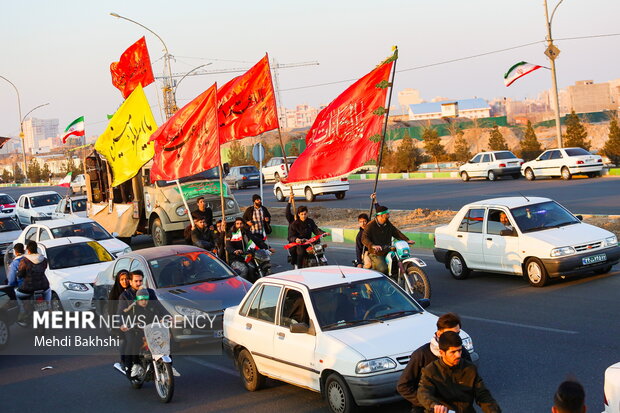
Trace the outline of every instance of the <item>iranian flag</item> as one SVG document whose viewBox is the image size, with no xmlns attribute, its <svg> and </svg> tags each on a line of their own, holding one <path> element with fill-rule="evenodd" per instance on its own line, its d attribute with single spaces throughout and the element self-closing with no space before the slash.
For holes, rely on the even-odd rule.
<svg viewBox="0 0 620 413">
<path fill-rule="evenodd" d="M 84 136 L 85 134 L 84 122 L 84 118 L 85 117 L 81 116 L 69 124 L 66 128 L 63 135 L 62 140 L 62 144 L 66 143 L 67 138 L 73 135 L 76 136 Z"/>
<path fill-rule="evenodd" d="M 507 72 L 504 76 L 504 82 L 506 87 L 510 86 L 513 82 L 522 77 L 542 67 L 543 66 L 536 65 L 522 61 L 512 66 Z"/>
<path fill-rule="evenodd" d="M 58 184 L 58 186 L 65 187 L 69 187 L 72 180 L 72 172 L 69 172 Z"/>
</svg>

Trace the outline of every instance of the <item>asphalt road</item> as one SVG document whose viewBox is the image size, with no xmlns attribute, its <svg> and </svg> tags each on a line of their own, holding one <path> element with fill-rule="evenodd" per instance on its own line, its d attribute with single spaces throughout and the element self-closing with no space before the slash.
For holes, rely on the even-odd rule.
<svg viewBox="0 0 620 413">
<path fill-rule="evenodd" d="M 540 289 L 532 288 L 520 277 L 480 273 L 476 273 L 464 281 L 453 280 L 446 269 L 435 262 L 429 250 L 416 250 L 416 255 L 426 260 L 433 290 L 432 303 L 428 310 L 436 314 L 454 310 L 462 316 L 464 329 L 472 336 L 476 350 L 480 355 L 480 373 L 504 412 L 549 412 L 553 394 L 558 384 L 569 376 L 574 376 L 584 384 L 587 395 L 588 411 L 602 411 L 603 374 L 606 368 L 620 359 L 620 326 L 615 320 L 620 308 L 616 293 L 620 288 L 620 266 L 616 266 L 609 275 L 561 281 Z M 161 405 L 157 400 L 153 384 L 148 382 L 141 390 L 133 390 L 127 380 L 112 368 L 115 357 L 76 356 L 72 357 L 2 355 L 0 359 L 0 403 L 3 412 L 44 411 L 80 412 L 87 409 L 97 411 L 234 412 L 242 411 L 272 412 L 327 412 L 326 407 L 318 394 L 283 383 L 271 381 L 266 389 L 253 393 L 244 390 L 231 361 L 224 356 L 173 356 L 175 366 L 183 375 L 175 379 L 176 389 L 171 405 Z M 326 251 L 330 263 L 348 265 L 354 254 L 350 246 L 332 246 Z M 32 339 L 26 330 L 12 326 L 13 340 L 3 354 L 19 354 L 20 343 Z M 287 269 L 284 252 L 276 241 L 277 252 L 273 257 L 277 272 Z M 383 412 L 409 412 L 409 406 L 403 402 L 380 407 Z M 140 237 L 143 243 L 135 242 L 134 249 L 149 246 L 147 237 Z M 380 411 L 369 407 L 362 412 Z M 41 371 L 46 365 L 54 368 Z"/>
</svg>

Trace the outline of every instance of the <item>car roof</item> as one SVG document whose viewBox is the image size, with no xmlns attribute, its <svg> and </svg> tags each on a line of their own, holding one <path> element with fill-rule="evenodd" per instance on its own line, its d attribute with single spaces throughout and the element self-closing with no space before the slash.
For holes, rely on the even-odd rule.
<svg viewBox="0 0 620 413">
<path fill-rule="evenodd" d="M 542 197 L 529 197 L 522 196 L 518 197 L 501 197 L 482 200 L 467 204 L 465 207 L 482 206 L 488 207 L 491 206 L 501 206 L 509 208 L 513 208 L 545 202 L 552 201 L 551 199 Z"/>
<path fill-rule="evenodd" d="M 271 280 L 280 280 L 295 284 L 304 285 L 310 290 L 364 280 L 383 277 L 383 275 L 375 271 L 361 268 L 345 266 L 329 265 L 331 266 L 325 266 L 306 268 L 299 270 L 291 270 L 261 278 L 266 281 Z"/>
<path fill-rule="evenodd" d="M 512 153 L 512 151 L 508 150 L 501 150 L 499 151 L 487 151 L 479 152 L 475 155 L 482 154 L 491 154 L 496 153 L 507 152 Z"/>
<path fill-rule="evenodd" d="M 141 256 L 148 260 L 154 259 L 167 256 L 195 252 L 206 251 L 203 249 L 195 246 L 185 245 L 169 245 L 167 246 L 152 247 L 133 251 L 129 253 L 123 254 L 122 257 Z"/>
<path fill-rule="evenodd" d="M 47 248 L 71 244 L 74 244 L 86 242 L 97 242 L 90 238 L 77 236 L 70 236 L 72 237 L 67 237 L 50 239 L 38 242 L 38 244 L 42 245 Z"/>
<path fill-rule="evenodd" d="M 27 196 L 29 197 L 33 196 L 46 195 L 54 194 L 61 195 L 54 191 L 41 191 L 37 192 L 32 192 L 20 195 L 23 196 Z"/>
<path fill-rule="evenodd" d="M 77 224 L 95 222 L 95 221 L 89 218 L 82 217 L 76 216 L 67 216 L 67 217 L 59 219 L 39 221 L 36 222 L 36 225 L 39 225 L 47 227 L 51 229 L 54 228 L 63 227 Z"/>
</svg>

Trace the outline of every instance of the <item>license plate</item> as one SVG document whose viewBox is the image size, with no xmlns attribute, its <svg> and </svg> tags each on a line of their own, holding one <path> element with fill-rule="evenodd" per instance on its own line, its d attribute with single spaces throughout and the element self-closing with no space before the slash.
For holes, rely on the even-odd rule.
<svg viewBox="0 0 620 413">
<path fill-rule="evenodd" d="M 214 337 L 218 338 L 222 338 L 223 336 L 223 330 L 215 330 L 214 333 Z"/>
<path fill-rule="evenodd" d="M 257 177 L 251 177 L 248 179 L 252 180 L 256 180 L 259 178 Z"/>
<path fill-rule="evenodd" d="M 584 265 L 588 265 L 597 263 L 604 262 L 607 260 L 606 254 L 602 253 L 604 254 L 600 254 L 582 258 L 582 264 Z"/>
<path fill-rule="evenodd" d="M 34 306 L 34 310 L 38 312 L 42 312 L 47 310 L 48 309 L 47 304 L 48 303 L 44 301 L 42 302 L 35 302 Z"/>
<path fill-rule="evenodd" d="M 508 162 L 508 165 L 515 165 L 518 163 L 516 162 Z"/>
<path fill-rule="evenodd" d="M 324 257 L 320 257 L 320 261 L 324 263 L 327 263 L 327 259 Z"/>
</svg>

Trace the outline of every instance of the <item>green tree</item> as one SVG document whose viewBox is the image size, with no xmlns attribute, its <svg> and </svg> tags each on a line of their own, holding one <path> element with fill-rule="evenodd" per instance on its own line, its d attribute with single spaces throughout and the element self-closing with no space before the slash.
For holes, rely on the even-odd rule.
<svg viewBox="0 0 620 413">
<path fill-rule="evenodd" d="M 454 160 L 460 162 L 466 162 L 472 157 L 472 153 L 470 151 L 470 145 L 464 137 L 464 132 L 460 129 L 456 134 L 457 136 L 455 141 L 454 152 Z"/>
<path fill-rule="evenodd" d="M 4 168 L 1 176 L 2 182 L 6 183 L 12 181 L 13 179 L 13 175 L 6 167 L 5 170 Z"/>
<path fill-rule="evenodd" d="M 620 127 L 619 129 L 617 118 L 613 117 L 610 123 L 608 139 L 605 144 L 603 148 L 602 153 L 610 159 L 616 166 L 620 166 Z"/>
<path fill-rule="evenodd" d="M 287 156 L 299 156 L 300 152 L 297 142 L 293 141 L 291 141 L 291 145 L 289 146 Z"/>
<path fill-rule="evenodd" d="M 32 158 L 30 162 L 27 166 L 27 175 L 29 180 L 34 183 L 39 182 L 40 182 L 41 178 L 41 168 L 36 158 Z"/>
<path fill-rule="evenodd" d="M 18 165 L 15 166 L 14 178 L 16 183 L 20 182 L 24 182 L 25 178 L 25 176 L 20 166 Z"/>
<path fill-rule="evenodd" d="M 229 162 L 231 166 L 238 166 L 247 164 L 247 155 L 246 148 L 241 145 L 239 141 L 235 141 L 228 147 L 228 152 Z"/>
<path fill-rule="evenodd" d="M 396 162 L 396 157 L 395 153 L 386 142 L 384 145 L 382 154 L 381 163 L 381 168 L 380 173 L 389 172 L 396 172 L 397 167 Z"/>
<path fill-rule="evenodd" d="M 51 171 L 48 164 L 46 163 L 44 163 L 44 165 L 42 169 L 41 170 L 41 176 L 43 180 L 47 180 L 50 178 L 51 172 Z"/>
<path fill-rule="evenodd" d="M 528 122 L 525 133 L 524 138 L 520 142 L 520 155 L 525 161 L 529 161 L 535 159 L 542 151 L 542 147 L 540 143 L 537 138 L 536 134 L 530 120 Z"/>
<path fill-rule="evenodd" d="M 499 128 L 496 124 L 490 132 L 489 145 L 489 149 L 493 151 L 505 150 L 509 149 L 507 144 L 501 132 L 500 133 Z"/>
<path fill-rule="evenodd" d="M 574 110 L 570 114 L 566 116 L 565 122 L 566 126 L 566 133 L 563 137 L 563 143 L 564 147 L 580 147 L 586 150 L 589 150 L 591 146 L 591 142 L 586 140 L 587 138 L 587 132 Z"/>
<path fill-rule="evenodd" d="M 446 155 L 445 147 L 441 143 L 441 141 L 436 130 L 429 126 L 424 129 L 422 137 L 424 144 L 424 148 L 428 156 L 429 156 L 435 161 L 438 171 L 439 169 L 439 162 L 440 158 Z"/>
</svg>

